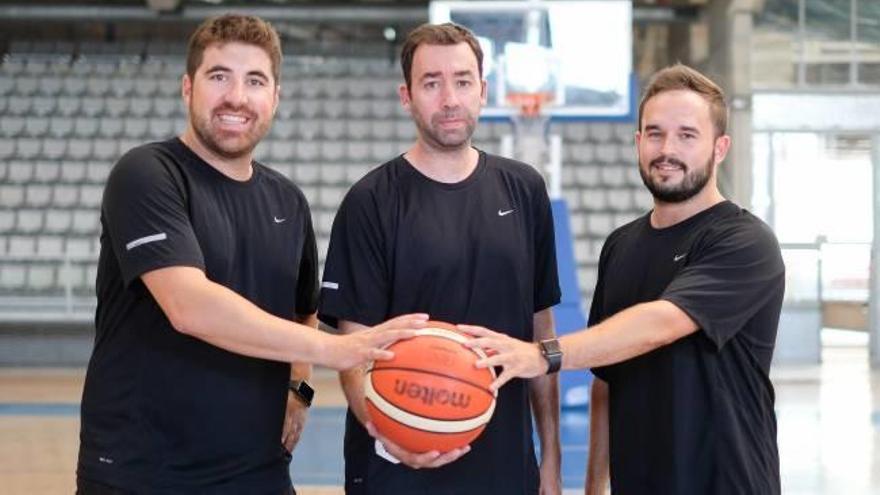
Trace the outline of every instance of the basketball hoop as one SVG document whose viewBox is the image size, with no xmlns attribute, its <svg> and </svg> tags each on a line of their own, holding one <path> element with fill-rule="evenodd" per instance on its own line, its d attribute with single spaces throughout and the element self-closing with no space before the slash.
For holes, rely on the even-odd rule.
<svg viewBox="0 0 880 495">
<path fill-rule="evenodd" d="M 520 116 L 527 118 L 534 118 L 539 116 L 543 107 L 548 103 L 553 101 L 553 97 L 552 93 L 546 92 L 540 92 L 536 93 L 510 93 L 506 95 L 507 102 L 510 106 L 519 108 Z"/>
</svg>

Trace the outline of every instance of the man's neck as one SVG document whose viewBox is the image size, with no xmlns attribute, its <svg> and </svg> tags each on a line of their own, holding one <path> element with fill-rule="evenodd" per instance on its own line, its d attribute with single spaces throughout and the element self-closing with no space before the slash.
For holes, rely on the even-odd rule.
<svg viewBox="0 0 880 495">
<path fill-rule="evenodd" d="M 472 174 L 478 163 L 480 153 L 468 143 L 458 148 L 446 150 L 440 150 L 429 146 L 419 139 L 404 155 L 408 162 L 424 175 L 435 181 L 452 184 L 463 181 Z"/>
<path fill-rule="evenodd" d="M 190 128 L 180 136 L 180 140 L 205 162 L 229 178 L 238 181 L 248 181 L 253 174 L 252 157 L 250 153 L 244 156 L 238 158 L 232 159 L 220 156 L 208 149 L 194 134 Z"/>
<path fill-rule="evenodd" d="M 651 214 L 650 220 L 652 227 L 659 229 L 666 228 L 677 224 L 725 200 L 725 199 L 716 188 L 711 188 L 707 187 L 705 190 L 693 197 L 683 202 L 677 203 L 668 203 L 659 201 L 655 199 L 654 204 L 654 209 Z"/>
</svg>

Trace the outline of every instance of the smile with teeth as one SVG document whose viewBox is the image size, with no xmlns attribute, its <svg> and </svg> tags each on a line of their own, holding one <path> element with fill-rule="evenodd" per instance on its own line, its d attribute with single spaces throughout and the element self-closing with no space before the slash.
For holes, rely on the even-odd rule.
<svg viewBox="0 0 880 495">
<path fill-rule="evenodd" d="M 219 114 L 218 117 L 221 123 L 226 124 L 238 125 L 246 123 L 248 121 L 247 117 L 239 115 L 225 114 Z"/>
</svg>

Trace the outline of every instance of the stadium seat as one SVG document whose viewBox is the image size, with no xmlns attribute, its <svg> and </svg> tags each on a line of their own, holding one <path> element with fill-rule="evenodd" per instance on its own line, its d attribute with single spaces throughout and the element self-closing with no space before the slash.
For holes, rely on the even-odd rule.
<svg viewBox="0 0 880 495">
<path fill-rule="evenodd" d="M 148 126 L 147 136 L 154 140 L 164 140 L 173 136 L 173 121 L 165 117 L 158 118 L 153 118 L 149 119 Z"/>
<path fill-rule="evenodd" d="M 102 200 L 103 191 L 104 189 L 103 185 L 85 184 L 81 186 L 78 206 L 96 209 L 100 208 Z"/>
<path fill-rule="evenodd" d="M 0 136 L 7 137 L 16 137 L 24 134 L 26 125 L 26 118 L 17 116 L 4 116 L 0 121 Z"/>
<path fill-rule="evenodd" d="M 46 213 L 44 229 L 44 233 L 55 234 L 65 234 L 70 230 L 72 223 L 72 211 L 68 209 L 48 209 Z"/>
<path fill-rule="evenodd" d="M 57 106 L 55 97 L 52 97 L 39 96 L 32 98 L 32 115 L 43 117 L 54 115 Z"/>
<path fill-rule="evenodd" d="M 43 157 L 50 160 L 57 160 L 62 158 L 65 156 L 67 140 L 58 138 L 44 138 L 42 145 Z"/>
<path fill-rule="evenodd" d="M 33 174 L 34 172 L 33 180 L 39 183 L 45 184 L 54 182 L 58 179 L 60 171 L 60 163 L 57 161 L 50 161 L 43 160 L 34 163 Z"/>
<path fill-rule="evenodd" d="M 86 182 L 93 184 L 97 184 L 103 186 L 105 183 L 112 167 L 112 163 L 108 161 L 92 161 L 87 164 L 86 173 Z"/>
<path fill-rule="evenodd" d="M 48 263 L 38 263 L 30 263 L 27 268 L 28 272 L 27 279 L 27 289 L 29 290 L 41 292 L 53 287 L 55 283 L 55 273 L 56 269 L 55 265 Z"/>
<path fill-rule="evenodd" d="M 43 210 L 35 209 L 21 209 L 17 211 L 16 225 L 15 230 L 22 233 L 33 234 L 43 229 Z"/>
<path fill-rule="evenodd" d="M 26 279 L 26 265 L 20 264 L 2 263 L 4 264 L 0 264 L 0 289 L 11 289 L 11 290 L 24 288 Z"/>
<path fill-rule="evenodd" d="M 78 209 L 73 211 L 73 215 L 71 229 L 73 233 L 82 234 L 90 234 L 98 232 L 99 218 L 99 211 L 92 209 Z"/>
<path fill-rule="evenodd" d="M 14 210 L 8 209 L 0 209 L 0 233 L 6 233 L 10 232 L 14 229 L 15 223 L 15 214 Z M 0 247 L 2 247 L 2 242 L 0 242 Z"/>
<path fill-rule="evenodd" d="M 127 98 L 109 97 L 104 99 L 104 115 L 111 117 L 119 118 L 128 115 L 129 106 L 132 101 Z"/>
<path fill-rule="evenodd" d="M 626 184 L 626 179 L 625 168 L 620 166 L 606 166 L 601 168 L 601 176 L 602 184 L 613 187 L 619 187 Z"/>
<path fill-rule="evenodd" d="M 57 138 L 66 138 L 71 136 L 73 132 L 74 121 L 72 118 L 61 116 L 56 116 L 49 119 L 49 123 L 47 133 L 49 136 Z"/>
<path fill-rule="evenodd" d="M 64 237 L 57 235 L 41 235 L 36 238 L 36 253 L 39 255 L 58 256 L 64 253 Z"/>
<path fill-rule="evenodd" d="M 46 207 L 51 203 L 52 197 L 52 190 L 51 186 L 44 184 L 38 184 L 34 183 L 26 186 L 25 193 L 25 205 L 29 207 L 42 208 Z"/>
</svg>

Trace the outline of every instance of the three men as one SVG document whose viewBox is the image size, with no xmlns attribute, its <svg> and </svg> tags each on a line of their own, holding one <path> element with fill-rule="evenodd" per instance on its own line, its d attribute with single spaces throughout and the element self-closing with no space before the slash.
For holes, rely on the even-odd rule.
<svg viewBox="0 0 880 495">
<path fill-rule="evenodd" d="M 403 46 L 401 60 L 405 83 L 398 88 L 401 102 L 411 115 L 418 131 L 417 140 L 406 152 L 367 174 L 347 193 L 334 222 L 323 280 L 319 317 L 350 335 L 395 315 L 423 311 L 438 321 L 475 323 L 501 328 L 513 337 L 529 341 L 553 338 L 554 330 L 550 307 L 559 302 L 553 226 L 549 202 L 541 175 L 530 166 L 488 154 L 471 147 L 471 138 L 487 92 L 482 76 L 482 50 L 471 32 L 455 24 L 423 25 L 410 33 Z M 363 369 L 341 373 L 342 385 L 349 402 L 345 443 L 346 491 L 350 494 L 527 494 L 560 492 L 560 450 L 558 436 L 558 386 L 555 377 L 542 377 L 528 381 L 516 380 L 500 391 L 495 414 L 485 431 L 471 446 L 449 452 L 409 453 L 368 429 L 363 394 Z M 541 464 L 537 466 L 532 439 L 532 412 L 535 417 L 542 448 Z"/>
<path fill-rule="evenodd" d="M 87 373 L 82 403 L 81 443 L 78 467 L 78 493 L 291 493 L 288 451 L 302 422 L 309 397 L 300 382 L 293 389 L 303 397 L 287 397 L 292 363 L 320 363 L 340 370 L 390 355 L 381 346 L 412 333 L 398 328 L 418 328 L 426 315 L 405 316 L 376 329 L 345 337 L 314 331 L 317 296 L 317 255 L 308 205 L 301 191 L 284 177 L 252 159 L 253 149 L 268 130 L 278 103 L 281 53 L 278 35 L 266 22 L 250 16 L 226 15 L 204 22 L 191 37 L 181 92 L 189 113 L 189 124 L 181 137 L 134 148 L 119 160 L 107 181 L 101 213 L 102 231 L 97 287 L 96 342 Z M 306 378 L 307 367 L 294 365 L 294 379 Z"/>
<path fill-rule="evenodd" d="M 659 71 L 649 82 L 639 108 L 639 129 L 636 140 L 641 177 L 654 198 L 653 211 L 613 232 L 604 244 L 589 321 L 590 329 L 562 337 L 554 354 L 477 326 L 465 328 L 478 337 L 473 344 L 500 352 L 479 364 L 505 367 L 495 386 L 513 377 L 539 376 L 560 360 L 564 369 L 592 367 L 597 377 L 592 389 L 590 450 L 586 493 L 604 494 L 609 472 L 612 492 L 630 494 L 779 494 L 780 488 L 773 386 L 768 378 L 784 290 L 784 266 L 776 237 L 763 222 L 719 194 L 716 171 L 728 151 L 727 109 L 722 90 L 705 76 L 681 64 Z"/>
</svg>

